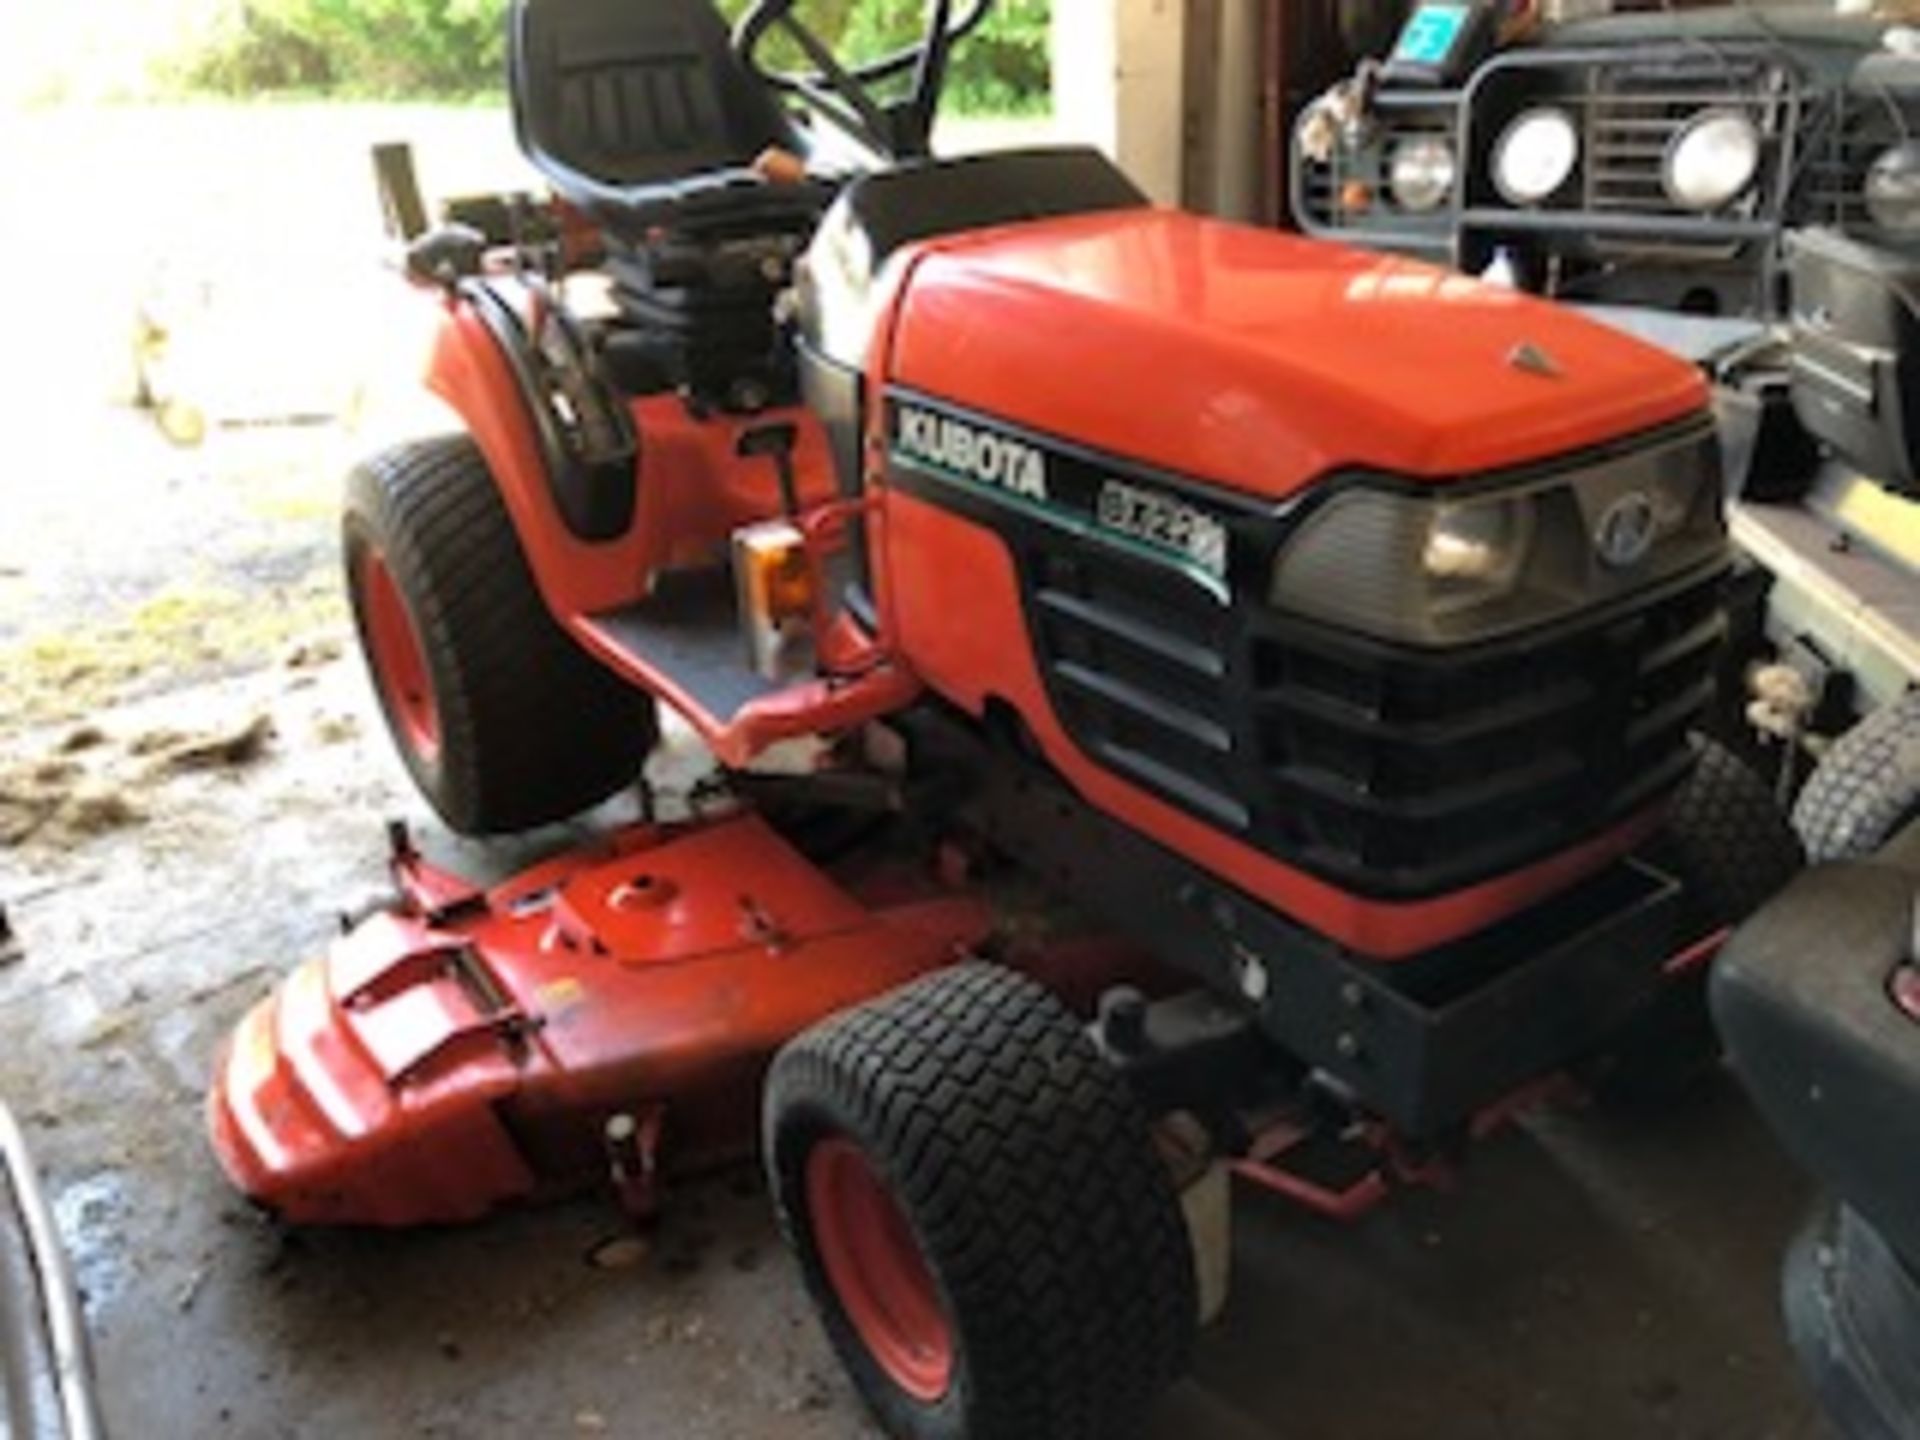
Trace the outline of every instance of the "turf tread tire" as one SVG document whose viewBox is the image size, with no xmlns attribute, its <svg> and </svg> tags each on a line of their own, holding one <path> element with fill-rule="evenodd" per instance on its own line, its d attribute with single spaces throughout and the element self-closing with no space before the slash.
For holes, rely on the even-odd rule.
<svg viewBox="0 0 1920 1440">
<path fill-rule="evenodd" d="M 972 963 L 950 969 L 835 1017 L 792 1041 L 775 1060 L 767 1088 L 765 1154 L 783 1226 L 834 1346 L 888 1433 L 914 1440 L 1119 1440 L 1137 1430 L 1157 1394 L 1186 1369 L 1198 1306 L 1190 1247 L 1173 1182 L 1154 1147 L 1147 1119 L 1122 1077 L 1098 1055 L 1076 1018 L 1047 989 L 1014 972 Z M 947 1397 L 932 1406 L 911 1400 L 884 1376 L 856 1335 L 825 1274 L 806 1214 L 805 1160 L 814 1142 L 840 1134 L 860 1145 L 901 1204 L 937 1278 L 955 1333 L 956 1370 Z"/>
<path fill-rule="evenodd" d="M 1767 784 L 1719 742 L 1702 739 L 1694 770 L 1673 801 L 1663 829 L 1648 849 L 1648 858 L 1680 880 L 1684 887 L 1677 930 L 1680 947 L 1740 923 L 1792 880 L 1805 863 L 1800 844 Z M 1715 1067 L 1720 1051 L 1707 1003 L 1704 970 L 1672 982 L 1625 1025 L 1592 1076 L 1594 1097 L 1609 1108 L 1634 1114 L 1666 1108 L 1693 1092 Z"/>
<path fill-rule="evenodd" d="M 1654 852 L 1687 886 L 1683 923 L 1689 940 L 1740 923 L 1788 884 L 1806 862 L 1802 846 L 1769 786 L 1748 766 L 1718 741 L 1702 740 L 1694 770 L 1674 799 Z"/>
<path fill-rule="evenodd" d="M 349 474 L 343 528 L 347 582 L 364 653 L 371 655 L 358 585 L 358 557 L 369 544 L 381 551 L 413 617 L 431 675 L 442 732 L 438 759 L 424 759 L 396 733 L 397 748 L 424 796 L 452 829 L 470 835 L 508 833 L 564 819 L 595 805 L 634 780 L 658 736 L 654 703 L 589 657 L 554 620 L 538 590 L 508 512 L 478 447 L 466 436 L 448 436 L 394 446 L 362 462 Z"/>
<path fill-rule="evenodd" d="M 1810 859 L 1816 862 L 1866 858 L 1874 853 L 1920 813 L 1920 692 L 1911 692 L 1866 718 L 1837 740 L 1804 786 L 1794 807 L 1793 821 Z"/>
</svg>

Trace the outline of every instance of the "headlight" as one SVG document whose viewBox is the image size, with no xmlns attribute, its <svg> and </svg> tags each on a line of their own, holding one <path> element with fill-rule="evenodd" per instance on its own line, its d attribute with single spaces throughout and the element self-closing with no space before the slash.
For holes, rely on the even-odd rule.
<svg viewBox="0 0 1920 1440">
<path fill-rule="evenodd" d="M 1464 503 L 1445 503 L 1435 507 L 1422 552 L 1422 568 L 1441 591 L 1472 591 L 1478 596 L 1510 590 L 1523 567 L 1534 533 L 1534 507 L 1528 500 L 1496 499 Z"/>
<path fill-rule="evenodd" d="M 1909 234 L 1920 232 L 1920 142 L 1907 142 L 1882 153 L 1871 166 L 1865 184 L 1864 200 L 1870 217 L 1882 229 Z"/>
<path fill-rule="evenodd" d="M 1347 483 L 1304 515 L 1276 555 L 1267 598 L 1281 614 L 1387 640 L 1430 647 L 1472 643 L 1539 625 L 1591 608 L 1722 557 L 1726 538 L 1720 505 L 1718 439 L 1711 426 L 1701 426 L 1671 440 L 1543 478 L 1466 496 L 1363 480 Z"/>
<path fill-rule="evenodd" d="M 1552 107 L 1537 107 L 1523 112 L 1509 124 L 1496 143 L 1493 168 L 1495 182 L 1502 196 L 1516 206 L 1536 205 L 1550 198 L 1567 183 L 1579 158 L 1580 142 L 1573 118 L 1564 110 Z"/>
<path fill-rule="evenodd" d="M 1540 527 L 1540 491 L 1457 501 L 1357 485 L 1331 498 L 1303 521 L 1277 560 L 1269 596 L 1276 609 L 1378 636 L 1428 644 L 1449 643 L 1510 626 L 1510 619 L 1528 610 L 1523 594 Z"/>
<path fill-rule="evenodd" d="M 1451 143 L 1436 137 L 1418 137 L 1402 141 L 1393 151 L 1390 163 L 1390 192 L 1399 207 L 1412 212 L 1426 212 L 1435 209 L 1451 197 L 1457 173 L 1455 153 Z"/>
<path fill-rule="evenodd" d="M 1662 178 L 1668 195 L 1678 206 L 1702 212 L 1719 210 L 1741 195 L 1753 182 L 1761 163 L 1761 133 L 1744 113 L 1720 110 L 1704 112 L 1687 123 L 1668 145 Z"/>
</svg>

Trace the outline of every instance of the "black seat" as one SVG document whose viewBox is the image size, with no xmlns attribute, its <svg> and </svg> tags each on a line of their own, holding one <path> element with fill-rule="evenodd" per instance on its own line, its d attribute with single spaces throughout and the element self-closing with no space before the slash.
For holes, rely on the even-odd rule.
<svg viewBox="0 0 1920 1440">
<path fill-rule="evenodd" d="M 775 303 L 831 192 L 817 182 L 774 183 L 757 174 L 752 163 L 771 146 L 800 154 L 804 143 L 769 87 L 740 63 L 712 0 L 514 0 L 510 30 L 513 101 L 520 146 L 561 196 L 600 224 L 619 320 L 605 329 L 597 350 L 611 384 L 632 395 L 680 389 L 715 407 L 751 411 L 788 400 L 795 389 L 791 358 L 775 323 Z"/>
<path fill-rule="evenodd" d="M 810 187 L 765 184 L 749 167 L 770 146 L 797 152 L 801 147 L 795 128 L 766 85 L 746 69 L 733 52 L 726 24 L 708 0 L 515 0 L 510 29 L 512 89 L 516 129 L 521 148 L 562 196 L 612 228 L 627 230 L 663 225 L 679 228 L 774 229 L 817 212 L 821 196 Z"/>
</svg>

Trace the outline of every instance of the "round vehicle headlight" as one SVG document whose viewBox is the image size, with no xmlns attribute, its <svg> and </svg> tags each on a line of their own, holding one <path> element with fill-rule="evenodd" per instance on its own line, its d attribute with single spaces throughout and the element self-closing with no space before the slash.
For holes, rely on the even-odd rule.
<svg viewBox="0 0 1920 1440">
<path fill-rule="evenodd" d="M 1392 153 L 1389 169 L 1390 192 L 1400 208 L 1412 212 L 1426 212 L 1435 209 L 1451 197 L 1457 174 L 1457 165 L 1453 145 L 1438 137 L 1416 137 L 1401 142 Z"/>
<path fill-rule="evenodd" d="M 1445 588 L 1461 587 L 1480 592 L 1487 590 L 1501 591 L 1511 585 L 1525 561 L 1532 542 L 1534 507 L 1527 502 L 1511 499 L 1439 504 L 1431 519 L 1421 557 L 1423 571 Z"/>
<path fill-rule="evenodd" d="M 1886 230 L 1908 234 L 1920 232 L 1920 142 L 1908 142 L 1883 152 L 1873 163 L 1866 178 L 1864 193 L 1866 208 L 1874 224 Z"/>
<path fill-rule="evenodd" d="M 1694 211 L 1708 212 L 1722 209 L 1749 188 L 1758 172 L 1761 159 L 1761 135 L 1751 119 L 1740 111 L 1716 110 L 1697 115 L 1676 134 L 1668 147 L 1663 168 L 1664 187 L 1675 204 Z"/>
<path fill-rule="evenodd" d="M 1537 107 L 1524 111 L 1510 122 L 1496 143 L 1493 165 L 1494 182 L 1505 200 L 1517 206 L 1532 206 L 1549 199 L 1567 183 L 1579 159 L 1580 143 L 1575 123 L 1567 111 L 1554 107 Z"/>
</svg>

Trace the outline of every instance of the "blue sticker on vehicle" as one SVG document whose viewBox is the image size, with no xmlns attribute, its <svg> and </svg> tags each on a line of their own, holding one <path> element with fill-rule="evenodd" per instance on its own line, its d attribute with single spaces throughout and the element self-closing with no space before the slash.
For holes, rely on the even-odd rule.
<svg viewBox="0 0 1920 1440">
<path fill-rule="evenodd" d="M 1409 19 L 1401 32 L 1393 57 L 1395 61 L 1416 65 L 1439 67 L 1445 64 L 1462 34 L 1470 14 L 1470 7 L 1462 4 L 1428 4 L 1421 5 Z"/>
</svg>

